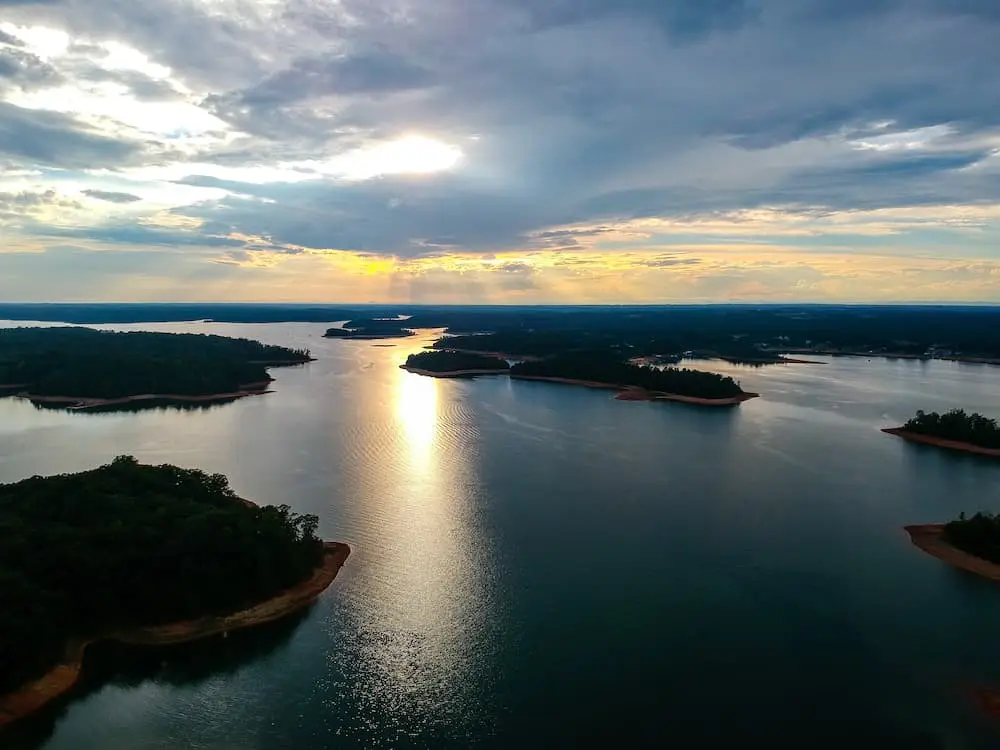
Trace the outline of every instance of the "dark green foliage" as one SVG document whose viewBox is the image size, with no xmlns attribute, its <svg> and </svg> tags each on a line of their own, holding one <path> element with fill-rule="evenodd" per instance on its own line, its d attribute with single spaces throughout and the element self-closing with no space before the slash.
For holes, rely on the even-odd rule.
<svg viewBox="0 0 1000 750">
<path fill-rule="evenodd" d="M 396 318 L 361 318 L 348 321 L 343 328 L 331 328 L 326 331 L 325 338 L 350 338 L 369 339 L 406 337 L 415 335 L 415 332 L 407 328 L 408 321 Z"/>
<path fill-rule="evenodd" d="M 931 352 L 1000 358 L 1000 308 L 987 306 L 743 305 L 519 306 L 442 306 L 408 305 L 373 308 L 365 306 L 346 309 L 321 305 L 185 304 L 21 304 L 0 302 L 0 319 L 49 320 L 81 323 L 198 320 L 255 322 L 272 321 L 336 321 L 354 318 L 349 325 L 365 327 L 370 320 L 410 314 L 406 328 L 447 328 L 450 333 L 504 332 L 511 334 L 556 334 L 566 342 L 534 352 L 526 348 L 495 347 L 492 351 L 544 355 L 584 345 L 616 344 L 635 355 L 668 354 L 691 350 L 711 352 L 741 360 L 757 360 L 760 354 L 788 349 L 923 355 Z M 484 343 L 454 347 L 486 351 L 491 350 Z"/>
<path fill-rule="evenodd" d="M 270 597 L 308 577 L 322 558 L 322 544 L 316 539 L 317 517 L 292 513 L 288 505 L 259 507 L 245 503 L 232 491 L 225 476 L 171 466 L 143 466 L 127 455 L 95 470 L 74 474 L 31 478 L 0 488 L 0 691 L 11 690 L 47 669 L 62 656 L 65 642 L 72 637 L 91 637 L 119 627 L 166 623 L 235 611 Z"/>
<path fill-rule="evenodd" d="M 627 386 L 636 386 L 652 391 L 702 398 L 730 398 L 743 393 L 738 383 L 729 377 L 718 374 L 689 369 L 667 368 L 662 369 L 634 365 L 622 360 L 592 352 L 593 353 L 564 354 L 549 359 L 518 363 L 511 368 L 511 375 L 566 378 Z"/>
<path fill-rule="evenodd" d="M 178 334 L 139 332 L 121 333 L 74 327 L 26 328 L 0 329 L 0 383 L 23 385 L 30 394 L 87 398 L 111 398 L 156 393 L 194 396 L 237 391 L 241 386 L 270 380 L 265 365 L 301 363 L 310 360 L 309 351 L 266 345 L 250 340 L 200 334 Z"/>
<path fill-rule="evenodd" d="M 591 337 L 604 341 L 604 335 L 593 335 L 587 331 L 536 331 L 502 330 L 494 333 L 484 334 L 447 336 L 435 342 L 434 347 L 438 349 L 459 349 L 486 352 L 499 352 L 513 355 L 542 356 L 563 353 L 591 346 Z"/>
<path fill-rule="evenodd" d="M 906 422 L 903 429 L 908 431 L 966 443 L 986 448 L 1000 448 L 1000 426 L 995 420 L 976 413 L 968 414 L 963 409 L 954 409 L 943 414 L 918 411 L 915 417 Z"/>
<path fill-rule="evenodd" d="M 449 372 L 467 370 L 495 370 L 499 372 L 506 372 L 509 368 L 508 362 L 501 358 L 465 352 L 445 351 L 425 351 L 409 355 L 406 362 L 406 366 L 427 370 L 433 372 Z"/>
<path fill-rule="evenodd" d="M 968 519 L 963 512 L 958 519 L 945 524 L 944 535 L 945 540 L 957 548 L 977 557 L 996 563 L 1000 563 L 1000 516 L 986 513 L 978 513 Z"/>
</svg>

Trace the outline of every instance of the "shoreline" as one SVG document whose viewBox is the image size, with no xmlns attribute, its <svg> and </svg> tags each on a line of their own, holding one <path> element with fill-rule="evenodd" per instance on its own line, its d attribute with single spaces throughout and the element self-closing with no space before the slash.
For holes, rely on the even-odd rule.
<svg viewBox="0 0 1000 750">
<path fill-rule="evenodd" d="M 1000 449 L 982 447 L 974 444 L 951 440 L 930 435 L 908 431 L 901 427 L 896 428 L 883 428 L 881 432 L 898 437 L 910 442 L 938 447 L 949 450 L 996 458 L 1000 458 Z"/>
<path fill-rule="evenodd" d="M 922 551 L 949 565 L 980 576 L 996 581 L 1000 581 L 1000 564 L 994 563 L 965 552 L 953 546 L 943 539 L 944 524 L 918 524 L 903 527 L 909 536 L 912 544 Z"/>
<path fill-rule="evenodd" d="M 929 356 L 922 354 L 898 353 L 827 350 L 789 349 L 785 353 L 828 356 L 842 356 L 872 358 L 899 359 L 926 361 L 947 361 L 978 364 L 1000 365 L 1000 358 L 969 355 L 970 356 Z"/>
<path fill-rule="evenodd" d="M 263 395 L 274 392 L 267 388 L 271 380 L 247 384 L 237 391 L 222 393 L 199 395 L 165 394 L 139 394 L 114 398 L 104 398 L 39 395 L 28 392 L 11 394 L 16 397 L 26 398 L 33 403 L 46 404 L 65 404 L 67 410 L 80 411 L 88 409 L 145 401 L 168 401 L 175 402 L 206 403 L 228 401 L 256 395 Z"/>
<path fill-rule="evenodd" d="M 545 358 L 534 355 L 518 355 L 500 352 L 474 350 L 448 347 L 438 347 L 432 346 L 426 348 L 431 351 L 441 351 L 494 357 L 501 359 L 524 361 L 540 361 Z"/>
<path fill-rule="evenodd" d="M 410 338 L 418 335 L 416 332 L 402 334 L 369 334 L 347 335 L 337 335 L 331 336 L 324 334 L 323 338 L 329 339 L 350 340 L 384 340 L 406 338 Z"/>
<path fill-rule="evenodd" d="M 512 374 L 508 377 L 513 379 L 581 386 L 590 388 L 620 391 L 614 399 L 625 401 L 671 401 L 703 406 L 734 406 L 760 396 L 756 393 L 744 392 L 735 396 L 722 398 L 708 398 L 682 395 L 656 391 L 648 391 L 641 387 L 557 377 L 518 375 Z"/>
<path fill-rule="evenodd" d="M 509 369 L 474 369 L 447 371 L 432 371 L 420 368 L 411 367 L 403 364 L 398 367 L 408 372 L 424 376 L 440 378 L 451 378 L 468 377 L 482 375 L 504 375 L 509 374 Z"/>
<path fill-rule="evenodd" d="M 311 577 L 269 599 L 228 615 L 214 616 L 156 626 L 145 626 L 113 631 L 91 639 L 74 639 L 67 644 L 65 660 L 37 679 L 24 685 L 14 693 L 0 696 L 0 729 L 37 711 L 72 688 L 78 680 L 82 670 L 84 654 L 88 646 L 99 641 L 112 640 L 135 646 L 165 646 L 199 640 L 230 631 L 257 626 L 283 618 L 312 603 L 333 582 L 351 551 L 349 544 L 338 542 L 324 542 L 324 558 Z"/>
</svg>

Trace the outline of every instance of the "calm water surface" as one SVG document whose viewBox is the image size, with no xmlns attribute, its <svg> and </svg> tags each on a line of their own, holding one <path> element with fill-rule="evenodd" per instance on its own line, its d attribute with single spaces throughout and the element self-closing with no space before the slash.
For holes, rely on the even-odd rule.
<svg viewBox="0 0 1000 750">
<path fill-rule="evenodd" d="M 139 654 L 109 649 L 91 656 L 90 678 L 70 701 L 0 739 L 0 746 L 51 750 L 498 747 L 576 747 L 603 740 L 617 747 L 983 749 L 1000 747 L 1000 735 L 969 698 L 970 687 L 1000 684 L 1000 587 L 952 570 L 909 546 L 902 524 L 946 520 L 959 512 L 997 507 L 1000 465 L 913 446 L 879 433 L 917 410 L 958 406 L 1000 415 L 1000 369 L 985 366 L 844 358 L 823 364 L 729 369 L 762 397 L 734 410 L 712 411 L 675 404 L 617 403 L 605 392 L 507 380 L 439 381 L 405 373 L 396 367 L 422 340 L 395 344 L 323 340 L 319 325 L 144 324 L 141 329 L 212 332 L 313 349 L 317 363 L 275 371 L 274 394 L 207 409 L 89 415 L 40 410 L 19 399 L 0 399 L 0 481 L 89 468 L 124 453 L 228 474 L 240 495 L 320 515 L 323 535 L 351 543 L 354 552 L 333 587 L 298 621 L 209 643 Z"/>
</svg>

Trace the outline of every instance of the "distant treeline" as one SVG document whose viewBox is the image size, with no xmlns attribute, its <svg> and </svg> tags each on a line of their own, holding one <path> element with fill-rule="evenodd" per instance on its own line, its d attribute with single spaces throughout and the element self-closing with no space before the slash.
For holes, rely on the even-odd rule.
<svg viewBox="0 0 1000 750">
<path fill-rule="evenodd" d="M 636 365 L 617 359 L 592 353 L 566 354 L 542 360 L 517 363 L 511 369 L 511 376 L 554 377 L 619 385 L 640 387 L 650 391 L 702 398 L 731 398 L 743 393 L 738 383 L 730 377 L 691 369 L 667 368 L 662 369 Z"/>
<path fill-rule="evenodd" d="M 0 303 L 0 319 L 55 320 L 70 322 L 113 322 L 208 319 L 232 321 L 328 321 L 347 320 L 363 329 L 378 319 L 410 314 L 405 328 L 444 328 L 455 334 L 498 332 L 530 336 L 493 349 L 513 353 L 541 355 L 580 348 L 619 347 L 619 353 L 632 356 L 699 351 L 734 359 L 760 361 L 764 354 L 784 349 L 825 350 L 922 355 L 931 352 L 1000 358 L 1000 308 L 983 306 L 749 305 L 574 306 L 432 306 L 409 305 L 349 308 L 318 305 L 236 305 L 20 304 Z M 533 348 L 531 337 L 551 336 L 541 350 Z M 478 346 L 454 346 L 480 350 Z"/>
<path fill-rule="evenodd" d="M 978 513 L 968 519 L 963 512 L 958 519 L 945 524 L 944 535 L 945 540 L 957 548 L 977 557 L 996 563 L 1000 563 L 1000 516 L 986 513 Z"/>
<path fill-rule="evenodd" d="M 518 354 L 536 355 L 590 348 L 611 348 L 630 356 L 679 353 L 689 351 L 740 361 L 768 361 L 777 352 L 788 349 L 923 355 L 931 351 L 944 355 L 1000 357 L 1000 309 L 992 307 L 907 306 L 707 305 L 699 306 L 575 307 L 529 308 L 465 308 L 414 310 L 408 324 L 414 327 L 448 326 L 448 333 L 461 334 L 496 332 L 497 338 L 475 336 L 449 340 L 446 346 Z"/>
<path fill-rule="evenodd" d="M 113 332 L 74 327 L 40 328 L 25 327 L 0 330 L 0 384 L 21 385 L 32 395 L 90 398 L 117 398 L 134 395 L 159 393 L 197 396 L 237 391 L 243 385 L 269 380 L 266 364 L 291 364 L 308 361 L 311 357 L 307 350 L 265 345 L 256 341 L 211 335 L 137 332 Z"/>
<path fill-rule="evenodd" d="M 309 577 L 322 558 L 322 546 L 316 535 L 317 517 L 293 514 L 288 505 L 255 507 L 238 498 L 223 475 L 176 467 L 142 465 L 125 455 L 93 471 L 34 478 L 0 486 L 0 691 L 11 691 L 61 660 L 68 638 L 99 636 L 113 628 L 160 624 L 232 612 L 269 598 Z"/>
<path fill-rule="evenodd" d="M 970 444 L 985 448 L 1000 448 L 1000 427 L 996 420 L 976 413 L 970 414 L 961 409 L 954 409 L 944 413 L 918 411 L 915 417 L 905 423 L 902 428 L 907 431 Z"/>
<path fill-rule="evenodd" d="M 499 372 L 506 372 L 509 368 L 508 362 L 500 358 L 465 352 L 445 351 L 425 351 L 409 355 L 406 362 L 406 366 L 434 372 L 449 372 L 469 370 L 495 370 Z"/>
</svg>

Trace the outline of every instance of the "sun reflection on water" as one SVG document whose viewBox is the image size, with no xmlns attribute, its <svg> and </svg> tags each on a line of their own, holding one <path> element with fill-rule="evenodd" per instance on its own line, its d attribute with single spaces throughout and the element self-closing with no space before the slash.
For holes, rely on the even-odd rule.
<svg viewBox="0 0 1000 750">
<path fill-rule="evenodd" d="M 395 410 L 411 465 L 411 470 L 425 476 L 430 473 L 438 419 L 438 382 L 432 378 L 415 375 L 400 371 L 396 392 Z"/>
</svg>

